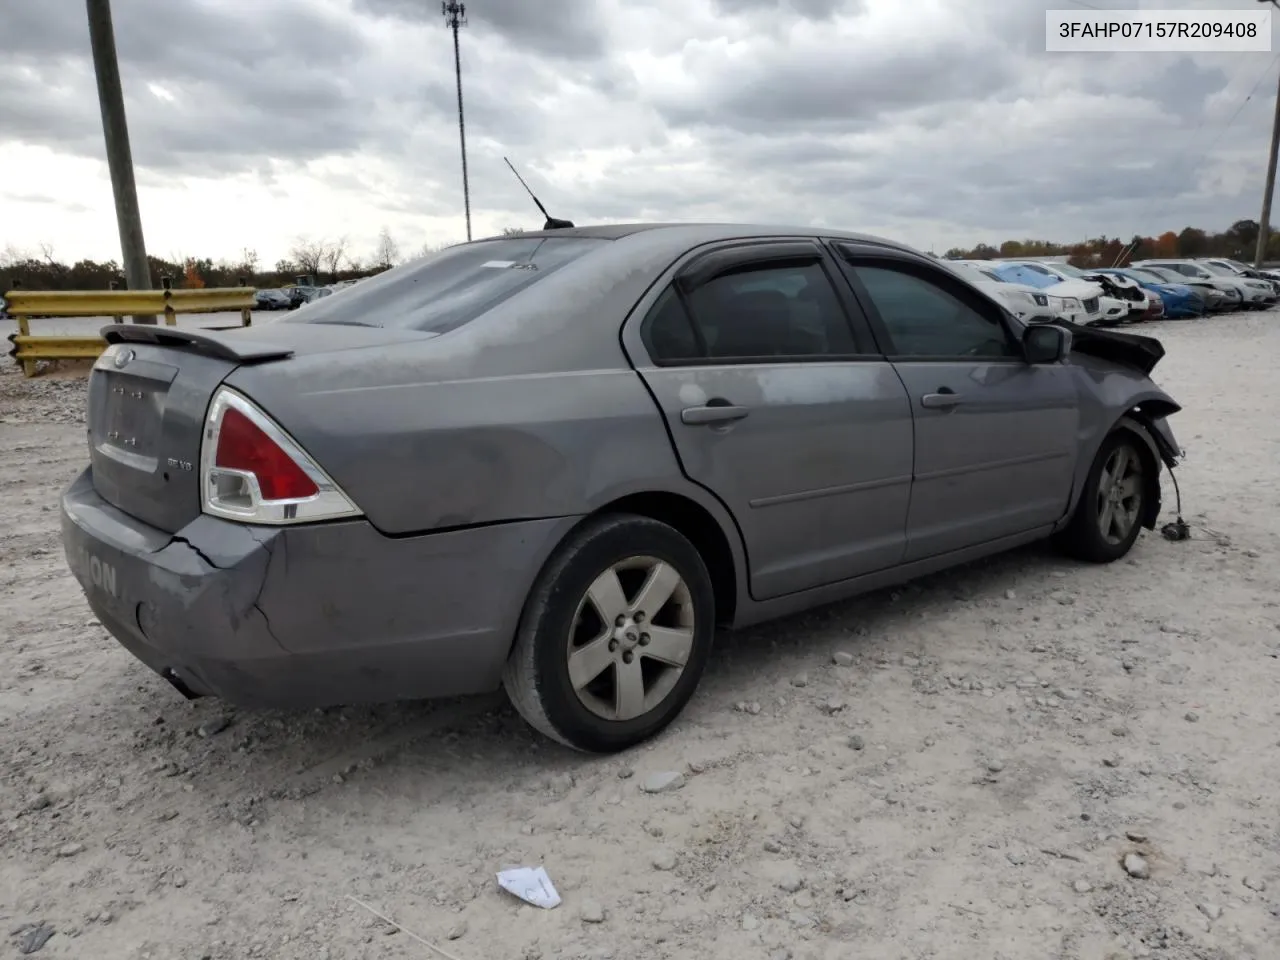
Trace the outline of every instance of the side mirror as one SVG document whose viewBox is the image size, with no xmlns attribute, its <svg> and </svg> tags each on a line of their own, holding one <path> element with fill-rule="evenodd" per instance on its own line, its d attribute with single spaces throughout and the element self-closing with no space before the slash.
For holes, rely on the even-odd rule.
<svg viewBox="0 0 1280 960">
<path fill-rule="evenodd" d="M 1070 346 L 1070 338 L 1068 332 L 1052 324 L 1034 324 L 1026 328 L 1022 340 L 1025 357 L 1028 363 L 1036 365 L 1057 363 L 1062 361 L 1068 354 Z"/>
</svg>

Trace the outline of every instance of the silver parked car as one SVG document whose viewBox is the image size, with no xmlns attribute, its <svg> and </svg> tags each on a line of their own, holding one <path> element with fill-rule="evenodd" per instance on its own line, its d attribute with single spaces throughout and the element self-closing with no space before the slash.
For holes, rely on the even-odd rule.
<svg viewBox="0 0 1280 960">
<path fill-rule="evenodd" d="M 1122 557 L 1160 512 L 1160 470 L 1181 456 L 1165 420 L 1180 407 L 1148 377 L 1163 352 L 1157 340 L 1054 323 L 1029 326 L 928 256 L 883 240 L 835 231 L 716 225 L 626 225 L 550 230 L 463 244 L 370 278 L 276 321 L 226 332 L 117 324 L 89 382 L 89 466 L 64 492 L 61 517 L 66 556 L 96 615 L 125 647 L 187 696 L 213 694 L 247 706 L 293 707 L 478 693 L 504 685 L 521 714 L 541 732 L 585 751 L 622 750 L 665 727 L 694 693 L 718 626 L 751 625 L 1054 535 L 1075 558 L 1104 563 Z"/>
</svg>

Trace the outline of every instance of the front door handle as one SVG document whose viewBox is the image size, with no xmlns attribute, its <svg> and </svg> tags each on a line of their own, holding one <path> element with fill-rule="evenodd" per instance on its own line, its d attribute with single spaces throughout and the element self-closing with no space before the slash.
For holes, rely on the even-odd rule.
<svg viewBox="0 0 1280 960">
<path fill-rule="evenodd" d="M 732 422 L 744 419 L 750 412 L 748 408 L 724 403 L 717 404 L 713 403 L 707 405 L 687 408 L 681 410 L 681 422 L 687 425 L 703 425 Z"/>
<path fill-rule="evenodd" d="M 949 388 L 943 387 L 938 392 L 926 394 L 921 398 L 921 405 L 926 408 L 935 409 L 946 409 L 955 407 L 962 402 L 961 396 Z"/>
</svg>

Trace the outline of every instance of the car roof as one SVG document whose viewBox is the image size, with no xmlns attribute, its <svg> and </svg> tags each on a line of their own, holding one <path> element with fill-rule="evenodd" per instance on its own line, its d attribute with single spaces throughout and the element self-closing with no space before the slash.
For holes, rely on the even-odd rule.
<svg viewBox="0 0 1280 960">
<path fill-rule="evenodd" d="M 822 226 L 804 226 L 768 224 L 711 222 L 634 222 L 542 230 L 525 231 L 518 236 L 525 238 L 561 237 L 572 238 L 593 238 L 607 240 L 619 240 L 639 234 L 658 231 L 669 232 L 674 242 L 696 245 L 715 241 L 760 236 L 773 236 L 820 237 L 870 243 L 918 253 L 914 248 L 877 236 Z M 504 234 L 475 241 L 480 242 L 505 239 Z"/>
</svg>

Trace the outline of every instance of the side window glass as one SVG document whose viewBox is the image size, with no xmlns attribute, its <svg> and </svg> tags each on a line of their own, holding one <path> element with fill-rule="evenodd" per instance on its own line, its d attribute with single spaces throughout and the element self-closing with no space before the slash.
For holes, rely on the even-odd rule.
<svg viewBox="0 0 1280 960">
<path fill-rule="evenodd" d="M 853 268 L 869 295 L 893 343 L 894 353 L 899 356 L 960 358 L 965 357 L 1003 358 L 1020 356 L 998 316 L 981 313 L 935 283 L 904 271 L 880 266 L 859 265 Z"/>
<path fill-rule="evenodd" d="M 643 338 L 654 362 L 675 362 L 692 360 L 702 356 L 702 351 L 697 341 L 692 324 L 681 300 L 673 287 L 668 287 L 660 297 L 647 317 L 643 331 Z"/>
<path fill-rule="evenodd" d="M 747 269 L 716 277 L 693 291 L 688 299 L 694 321 L 706 344 L 707 356 L 717 359 L 856 355 L 858 351 L 847 316 L 822 265 L 815 262 Z"/>
</svg>

